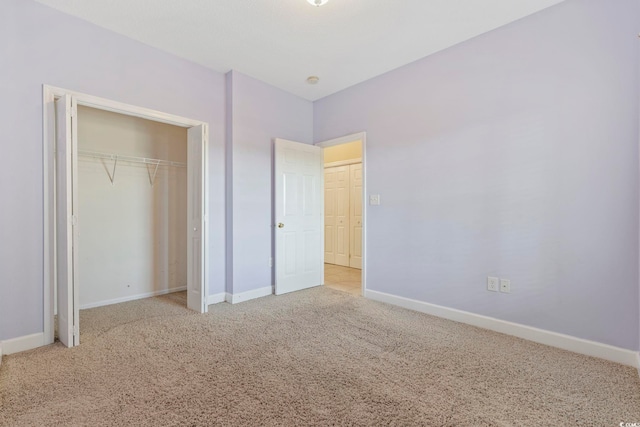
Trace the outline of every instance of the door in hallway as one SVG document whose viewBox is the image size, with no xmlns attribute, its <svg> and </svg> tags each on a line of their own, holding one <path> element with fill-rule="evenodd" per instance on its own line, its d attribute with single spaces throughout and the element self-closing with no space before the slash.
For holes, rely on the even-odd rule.
<svg viewBox="0 0 640 427">
<path fill-rule="evenodd" d="M 362 242 L 363 238 L 362 233 L 363 227 L 362 222 L 363 218 L 362 191 L 362 163 L 349 165 L 350 179 L 350 219 L 349 223 L 350 235 L 350 252 L 349 267 L 362 269 Z"/>
<path fill-rule="evenodd" d="M 350 238 L 350 188 L 349 183 L 350 177 L 349 166 L 340 166 L 336 167 L 325 168 L 325 262 L 343 266 L 349 266 Z"/>
</svg>

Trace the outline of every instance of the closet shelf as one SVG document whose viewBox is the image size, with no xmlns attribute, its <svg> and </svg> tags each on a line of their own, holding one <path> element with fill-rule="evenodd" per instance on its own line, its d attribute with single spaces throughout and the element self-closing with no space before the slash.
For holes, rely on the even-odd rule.
<svg viewBox="0 0 640 427">
<path fill-rule="evenodd" d="M 186 167 L 187 163 L 141 157 L 120 155 L 98 152 L 78 150 L 78 156 L 88 157 L 118 161 L 122 161 L 136 163 L 141 163 L 147 165 L 159 166 Z"/>
<path fill-rule="evenodd" d="M 152 187 L 154 184 L 159 166 L 166 166 L 186 168 L 186 163 L 164 160 L 141 157 L 129 156 L 124 156 L 113 154 L 89 151 L 78 150 L 78 156 L 88 157 L 101 159 L 111 184 L 114 185 L 116 170 L 118 161 L 123 161 L 127 162 L 144 164 L 147 170 L 150 184 Z M 113 160 L 113 166 L 110 172 L 104 160 Z"/>
</svg>

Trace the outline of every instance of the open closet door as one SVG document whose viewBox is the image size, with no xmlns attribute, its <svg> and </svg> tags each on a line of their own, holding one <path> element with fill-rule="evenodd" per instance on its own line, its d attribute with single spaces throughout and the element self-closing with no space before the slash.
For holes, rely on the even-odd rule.
<svg viewBox="0 0 640 427">
<path fill-rule="evenodd" d="M 188 227 L 187 237 L 189 236 L 187 255 L 188 272 L 187 277 L 187 302 L 188 308 L 201 313 L 207 312 L 205 282 L 206 284 L 204 259 L 205 249 L 205 185 L 204 178 L 206 125 L 199 125 L 188 129 L 188 154 L 187 163 L 188 185 L 188 205 L 187 209 Z"/>
<path fill-rule="evenodd" d="M 275 139 L 275 232 L 276 272 L 275 293 L 278 295 L 323 284 L 324 266 L 324 248 L 323 239 L 324 217 L 324 176 L 323 153 L 321 147 L 279 139 Z"/>
<path fill-rule="evenodd" d="M 58 337 L 66 347 L 72 347 L 79 344 L 79 303 L 74 281 L 77 276 L 74 258 L 74 250 L 77 246 L 76 232 L 77 218 L 77 178 L 75 174 L 77 158 L 77 141 L 76 110 L 75 99 L 66 95 L 56 100 L 56 210 L 57 232 L 56 262 L 57 272 L 56 278 L 57 294 Z"/>
</svg>

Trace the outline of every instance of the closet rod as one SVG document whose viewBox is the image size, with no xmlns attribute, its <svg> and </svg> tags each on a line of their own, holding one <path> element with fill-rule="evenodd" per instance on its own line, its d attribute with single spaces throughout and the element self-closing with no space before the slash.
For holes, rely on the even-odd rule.
<svg viewBox="0 0 640 427">
<path fill-rule="evenodd" d="M 81 150 L 78 150 L 78 156 L 88 157 L 118 161 L 123 161 L 136 163 L 140 163 L 148 165 L 162 166 L 185 167 L 187 166 L 186 163 L 157 159 L 148 158 L 142 157 L 128 156 Z"/>
</svg>

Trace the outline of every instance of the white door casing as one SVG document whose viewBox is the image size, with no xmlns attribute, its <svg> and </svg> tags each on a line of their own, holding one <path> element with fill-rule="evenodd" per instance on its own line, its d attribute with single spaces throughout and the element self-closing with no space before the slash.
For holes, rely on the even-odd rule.
<svg viewBox="0 0 640 427">
<path fill-rule="evenodd" d="M 55 103 L 56 129 L 56 225 L 57 229 L 56 250 L 56 275 L 57 297 L 58 331 L 59 340 L 67 347 L 72 347 L 79 344 L 79 296 L 74 281 L 77 275 L 74 253 L 77 249 L 77 206 L 78 202 L 77 187 L 77 146 L 76 101 L 69 94 L 59 98 Z"/>
<path fill-rule="evenodd" d="M 349 266 L 350 234 L 350 208 L 349 165 L 325 168 L 325 262 L 343 266 Z"/>
<path fill-rule="evenodd" d="M 324 268 L 323 260 L 324 256 L 323 240 L 324 206 L 323 190 L 324 184 L 323 151 L 319 147 L 276 138 L 274 171 L 275 187 L 275 252 L 276 256 L 275 293 L 278 295 L 323 284 Z"/>
<path fill-rule="evenodd" d="M 190 236 L 187 248 L 187 305 L 189 309 L 202 313 L 207 312 L 206 283 L 204 259 L 202 255 L 205 251 L 205 227 L 206 223 L 205 202 L 204 196 L 206 189 L 204 178 L 205 162 L 206 155 L 205 151 L 206 125 L 202 124 L 188 129 L 187 134 L 187 205 L 187 219 L 188 225 L 187 236 Z"/>
<path fill-rule="evenodd" d="M 363 219 L 362 182 L 362 163 L 358 164 L 353 164 L 349 166 L 350 184 L 350 257 L 349 266 L 353 268 L 362 269 L 362 255 L 363 227 L 362 223 Z"/>
</svg>

